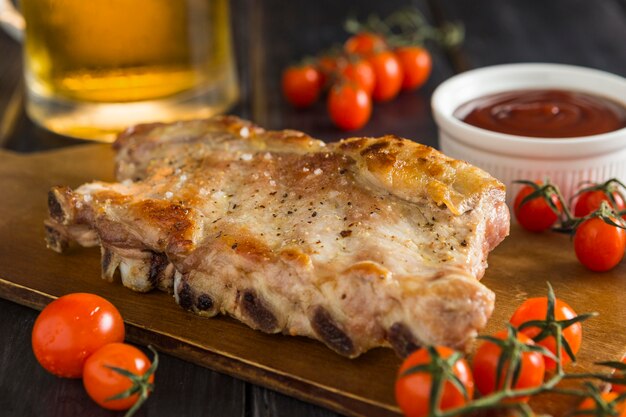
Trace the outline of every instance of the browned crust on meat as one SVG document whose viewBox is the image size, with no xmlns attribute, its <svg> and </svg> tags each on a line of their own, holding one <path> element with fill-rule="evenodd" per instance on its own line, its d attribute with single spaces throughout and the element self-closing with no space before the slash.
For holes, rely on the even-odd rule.
<svg viewBox="0 0 626 417">
<path fill-rule="evenodd" d="M 384 279 L 389 275 L 389 271 L 372 262 L 366 262 L 360 262 L 353 265 L 346 269 L 343 273 L 347 275 L 350 274 L 355 274 L 363 276 L 370 276 L 377 277 L 380 279 Z"/>
<path fill-rule="evenodd" d="M 190 251 L 193 247 L 193 242 L 191 238 L 194 224 L 190 218 L 189 209 L 179 204 L 156 200 L 144 200 L 133 204 L 129 207 L 131 212 L 137 213 L 137 216 L 146 219 L 149 224 L 151 223 L 154 228 L 162 230 L 168 237 L 168 251 L 175 253 L 182 253 Z"/>
<path fill-rule="evenodd" d="M 348 156 L 357 163 L 357 169 L 369 171 L 371 182 L 402 198 L 412 201 L 428 198 L 438 205 L 445 205 L 453 214 L 458 215 L 472 209 L 483 193 L 490 192 L 504 192 L 505 188 L 503 184 L 480 169 L 462 161 L 449 158 L 433 148 L 391 135 L 375 138 L 350 138 L 328 145 L 296 130 L 267 131 L 255 125 L 232 116 L 221 116 L 212 119 L 187 122 L 184 127 L 189 130 L 189 135 L 182 138 L 181 142 L 192 142 L 203 137 L 201 133 L 207 130 L 223 129 L 232 135 L 231 139 L 249 143 L 250 148 L 255 151 L 285 151 L 293 153 L 313 152 L 323 158 L 327 154 L 338 156 L 342 154 Z M 128 149 L 131 155 L 125 154 L 125 158 L 133 159 L 133 147 L 167 146 L 168 142 L 159 141 L 160 138 L 168 136 L 167 132 L 177 125 L 155 123 L 157 124 L 141 125 L 129 129 L 121 134 L 115 144 L 116 149 Z"/>
<path fill-rule="evenodd" d="M 504 194 L 505 188 L 503 184 L 480 169 L 462 161 L 449 158 L 433 148 L 391 135 L 378 138 L 351 138 L 340 141 L 336 146 L 338 150 L 352 157 L 357 163 L 359 167 L 367 170 L 376 184 L 387 189 L 391 193 L 411 201 L 417 201 L 422 198 L 428 198 L 438 205 L 445 205 L 453 214 L 458 215 L 472 208 L 482 193 L 498 191 Z"/>
<path fill-rule="evenodd" d="M 271 249 L 264 243 L 258 239 L 252 236 L 244 230 L 237 228 L 229 228 L 219 232 L 215 239 L 224 245 L 225 249 L 234 251 L 238 255 L 243 257 L 249 261 L 257 263 L 267 262 L 273 260 L 275 257 Z"/>
</svg>

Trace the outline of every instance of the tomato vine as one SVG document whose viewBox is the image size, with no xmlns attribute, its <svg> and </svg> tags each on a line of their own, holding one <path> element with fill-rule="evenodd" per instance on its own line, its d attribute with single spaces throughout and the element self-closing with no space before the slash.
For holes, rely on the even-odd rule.
<svg viewBox="0 0 626 417">
<path fill-rule="evenodd" d="M 467 392 L 452 370 L 452 365 L 462 357 L 460 352 L 443 359 L 434 347 L 427 347 L 431 359 L 429 363 L 412 367 L 399 374 L 399 379 L 421 372 L 428 372 L 432 378 L 428 411 L 425 415 L 429 417 L 450 417 L 469 414 L 490 409 L 510 409 L 525 417 L 534 416 L 532 408 L 524 402 L 515 402 L 516 398 L 532 396 L 543 393 L 554 393 L 581 398 L 588 398 L 593 408 L 585 408 L 572 412 L 572 415 L 592 415 L 598 417 L 619 416 L 623 409 L 622 403 L 626 400 L 626 391 L 609 396 L 604 395 L 592 381 L 622 385 L 626 385 L 626 363 L 612 361 L 595 363 L 616 372 L 567 373 L 563 364 L 563 352 L 575 362 L 575 354 L 563 334 L 564 330 L 597 315 L 596 313 L 581 314 L 569 319 L 558 320 L 555 313 L 556 295 L 548 282 L 548 306 L 545 319 L 525 321 L 516 328 L 509 323 L 505 339 L 500 339 L 490 336 L 480 336 L 479 338 L 497 344 L 502 350 L 496 374 L 504 383 L 496 383 L 496 390 L 455 408 L 440 410 L 440 403 L 444 385 L 448 381 L 467 397 Z M 556 368 L 553 374 L 536 387 L 514 388 L 520 374 L 521 358 L 524 352 L 538 352 L 556 362 Z M 542 346 L 522 343 L 518 339 L 518 333 L 531 327 L 541 329 L 533 338 L 536 343 L 553 336 L 557 345 L 554 353 Z M 583 380 L 580 388 L 562 388 L 558 385 L 565 379 Z"/>
</svg>

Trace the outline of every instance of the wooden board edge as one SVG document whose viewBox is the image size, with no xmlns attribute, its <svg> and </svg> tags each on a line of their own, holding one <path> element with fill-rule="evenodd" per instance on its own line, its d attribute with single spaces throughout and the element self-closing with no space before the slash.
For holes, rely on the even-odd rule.
<svg viewBox="0 0 626 417">
<path fill-rule="evenodd" d="M 142 345 L 152 345 L 159 351 L 230 376 L 255 384 L 260 385 L 286 395 L 317 405 L 350 417 L 398 417 L 402 415 L 398 408 L 385 404 L 371 401 L 355 396 L 346 394 L 321 385 L 312 384 L 296 377 L 252 364 L 242 360 L 217 353 L 178 339 L 170 335 L 145 329 L 131 322 L 125 321 L 127 340 Z M 4 279 L 0 277 L 0 297 L 19 304 L 39 311 L 58 297 L 23 286 Z"/>
<path fill-rule="evenodd" d="M 0 149 L 0 159 L 12 159 L 10 158 L 16 159 L 21 158 L 24 156 L 23 155 L 19 153 L 12 150 L 1 148 Z"/>
</svg>

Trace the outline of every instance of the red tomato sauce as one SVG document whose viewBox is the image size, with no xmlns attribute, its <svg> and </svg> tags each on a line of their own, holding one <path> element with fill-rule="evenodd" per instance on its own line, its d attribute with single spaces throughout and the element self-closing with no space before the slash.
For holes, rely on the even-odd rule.
<svg viewBox="0 0 626 417">
<path fill-rule="evenodd" d="M 626 127 L 626 106 L 603 97 L 572 91 L 550 89 L 548 90 L 516 90 L 488 95 L 469 101 L 456 109 L 454 116 L 468 124 L 491 131 L 520 136 L 551 138 L 561 138 L 580 137 L 612 132 Z"/>
</svg>

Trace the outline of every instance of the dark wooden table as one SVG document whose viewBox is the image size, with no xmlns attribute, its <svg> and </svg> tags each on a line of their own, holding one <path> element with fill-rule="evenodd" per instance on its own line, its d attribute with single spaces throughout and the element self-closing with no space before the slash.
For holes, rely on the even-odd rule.
<svg viewBox="0 0 626 417">
<path fill-rule="evenodd" d="M 593 67 L 626 76 L 626 0 L 466 0 L 365 1 L 353 2 L 336 0 L 302 1 L 260 1 L 232 0 L 231 7 L 242 97 L 232 112 L 268 128 L 288 128 L 299 129 L 324 140 L 334 140 L 346 135 L 331 126 L 322 102 L 309 111 L 298 111 L 289 107 L 280 96 L 280 70 L 289 63 L 346 38 L 341 22 L 350 13 L 362 18 L 373 12 L 385 16 L 396 8 L 411 5 L 418 7 L 434 25 L 438 25 L 447 20 L 463 22 L 466 30 L 466 40 L 462 47 L 455 50 L 443 50 L 433 45 L 434 69 L 428 84 L 417 92 L 404 93 L 391 103 L 377 104 L 370 124 L 353 135 L 377 135 L 392 133 L 436 146 L 436 130 L 428 102 L 435 87 L 453 74 L 475 67 L 512 62 L 554 62 Z M 332 412 L 163 354 L 155 392 L 138 416 L 336 416 Z M 118 414 L 99 409 L 86 395 L 79 381 L 58 379 L 44 372 L 31 354 L 30 333 L 37 311 L 0 299 L 0 416 L 113 416 Z M 0 32 L 0 147 L 22 152 L 31 152 L 67 146 L 81 146 L 80 142 L 51 134 L 33 125 L 23 113 L 20 46 Z"/>
</svg>

